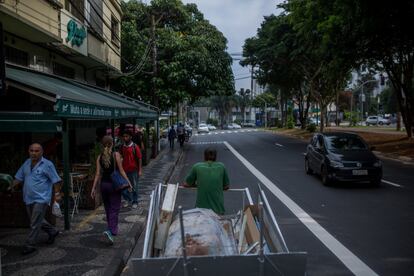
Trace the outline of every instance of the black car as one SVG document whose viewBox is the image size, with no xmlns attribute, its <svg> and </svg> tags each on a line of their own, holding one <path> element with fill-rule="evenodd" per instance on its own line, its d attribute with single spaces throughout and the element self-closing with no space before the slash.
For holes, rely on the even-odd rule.
<svg viewBox="0 0 414 276">
<path fill-rule="evenodd" d="M 382 162 L 370 151 L 374 148 L 370 149 L 364 140 L 359 136 L 355 134 L 349 133 L 331 132 L 333 133 L 318 133 L 314 135 L 307 147 L 307 151 L 305 157 L 305 167 L 306 173 L 311 174 L 314 172 L 321 175 L 322 181 L 324 185 L 328 185 L 336 181 L 368 181 L 375 185 L 380 185 L 382 177 Z"/>
</svg>

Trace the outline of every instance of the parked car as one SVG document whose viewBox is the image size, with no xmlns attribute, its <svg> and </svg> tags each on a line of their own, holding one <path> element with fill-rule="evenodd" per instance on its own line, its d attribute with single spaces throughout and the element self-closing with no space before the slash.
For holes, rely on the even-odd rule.
<svg viewBox="0 0 414 276">
<path fill-rule="evenodd" d="M 366 124 L 367 126 L 372 125 L 390 125 L 391 123 L 391 121 L 380 116 L 369 116 L 366 120 Z"/>
<path fill-rule="evenodd" d="M 243 123 L 242 121 L 241 126 L 244 127 L 255 127 L 255 124 L 250 122 L 245 122 Z"/>
<path fill-rule="evenodd" d="M 312 118 L 308 118 L 308 124 L 311 124 L 320 125 L 320 119 L 318 118 L 310 117 Z"/>
<path fill-rule="evenodd" d="M 230 123 L 232 124 L 228 124 L 232 126 L 232 129 L 241 129 L 241 126 L 240 125 L 235 123 Z"/>
<path fill-rule="evenodd" d="M 197 128 L 198 133 L 209 133 L 209 129 L 207 125 L 205 124 L 199 124 L 198 130 Z"/>
<path fill-rule="evenodd" d="M 318 133 L 314 135 L 309 144 L 305 156 L 305 169 L 307 174 L 315 173 L 320 174 L 324 185 L 328 185 L 336 181 L 369 181 L 374 185 L 380 185 L 382 177 L 382 163 L 372 152 L 373 148 L 370 149 L 364 140 L 359 136 L 355 134 L 339 132 L 334 132 L 330 133 Z"/>
<path fill-rule="evenodd" d="M 207 126 L 210 131 L 218 129 L 214 126 L 215 125 L 210 124 L 207 124 Z"/>
</svg>

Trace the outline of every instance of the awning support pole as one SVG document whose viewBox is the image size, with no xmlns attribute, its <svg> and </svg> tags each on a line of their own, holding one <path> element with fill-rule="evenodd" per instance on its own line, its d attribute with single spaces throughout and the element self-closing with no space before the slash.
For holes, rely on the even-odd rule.
<svg viewBox="0 0 414 276">
<path fill-rule="evenodd" d="M 63 119 L 63 130 L 62 137 L 63 159 L 63 178 L 64 184 L 63 182 L 64 202 L 64 218 L 65 230 L 69 230 L 70 228 L 69 211 L 69 188 L 70 174 L 69 176 L 70 171 L 69 160 L 70 160 L 69 155 L 69 122 L 67 119 Z"/>
</svg>

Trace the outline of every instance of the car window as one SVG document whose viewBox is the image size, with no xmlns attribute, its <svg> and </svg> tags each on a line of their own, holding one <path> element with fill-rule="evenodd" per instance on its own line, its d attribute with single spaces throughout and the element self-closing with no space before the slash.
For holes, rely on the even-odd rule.
<svg viewBox="0 0 414 276">
<path fill-rule="evenodd" d="M 327 146 L 329 150 L 338 151 L 358 150 L 362 150 L 367 149 L 367 146 L 365 142 L 358 137 L 354 136 L 330 136 L 326 137 Z"/>
</svg>

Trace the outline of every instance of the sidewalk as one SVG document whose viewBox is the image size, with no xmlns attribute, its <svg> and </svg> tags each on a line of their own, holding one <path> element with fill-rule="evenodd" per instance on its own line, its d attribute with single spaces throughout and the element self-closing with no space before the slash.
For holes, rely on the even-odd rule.
<svg viewBox="0 0 414 276">
<path fill-rule="evenodd" d="M 152 160 L 148 166 L 144 167 L 143 174 L 139 182 L 139 204 L 138 209 L 122 208 L 119 217 L 119 224 L 120 234 L 116 237 L 114 245 L 108 245 L 102 233 L 106 228 L 105 213 L 102 205 L 94 211 L 80 210 L 79 214 L 75 214 L 70 231 L 63 231 L 63 219 L 58 219 L 57 227 L 62 231 L 52 246 L 41 242 L 47 240 L 47 236 L 44 232 L 39 238 L 40 243 L 36 252 L 27 256 L 20 255 L 29 229 L 0 228 L 1 268 L 2 276 L 7 275 L 119 275 L 144 228 L 150 194 L 155 184 L 167 182 L 182 151 L 178 148 L 172 151 L 165 147 L 156 159 Z"/>
</svg>

